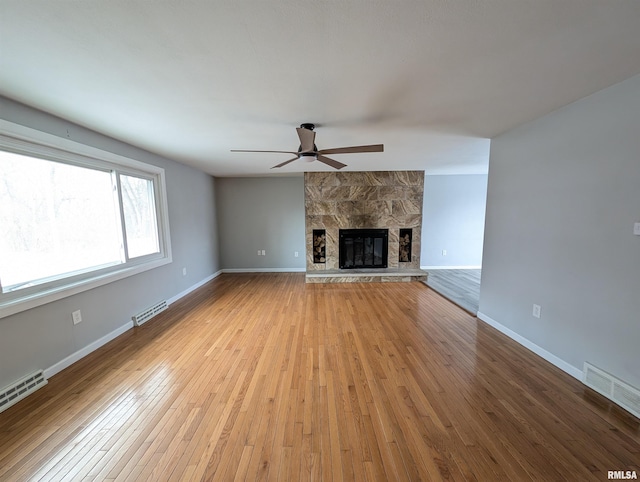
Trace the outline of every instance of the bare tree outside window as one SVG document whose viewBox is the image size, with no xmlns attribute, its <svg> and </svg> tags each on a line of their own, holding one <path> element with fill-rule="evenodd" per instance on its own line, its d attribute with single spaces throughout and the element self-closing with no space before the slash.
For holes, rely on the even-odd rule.
<svg viewBox="0 0 640 482">
<path fill-rule="evenodd" d="M 122 263 L 121 244 L 118 226 L 118 210 L 114 195 L 111 172 L 86 168 L 0 151 L 0 278 L 4 291 L 29 286 L 35 281 L 62 274 L 99 266 Z"/>
<path fill-rule="evenodd" d="M 131 176 L 121 175 L 120 180 L 122 192 L 123 208 L 129 257 L 133 258 L 159 252 L 159 246 L 153 188 L 153 184 L 151 180 Z"/>
</svg>

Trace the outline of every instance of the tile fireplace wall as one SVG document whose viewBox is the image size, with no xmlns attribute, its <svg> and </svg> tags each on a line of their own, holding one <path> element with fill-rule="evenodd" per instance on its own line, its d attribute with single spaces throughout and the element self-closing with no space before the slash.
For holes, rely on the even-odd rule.
<svg viewBox="0 0 640 482">
<path fill-rule="evenodd" d="M 307 271 L 334 270 L 339 268 L 338 249 L 338 229 L 389 228 L 388 267 L 395 269 L 415 269 L 420 267 L 420 251 L 424 181 L 424 171 L 373 171 L 371 172 L 309 172 L 304 174 L 305 198 L 305 219 Z M 399 229 L 412 228 L 411 262 L 399 262 Z M 325 263 L 314 263 L 313 254 L 313 230 L 326 230 Z"/>
</svg>

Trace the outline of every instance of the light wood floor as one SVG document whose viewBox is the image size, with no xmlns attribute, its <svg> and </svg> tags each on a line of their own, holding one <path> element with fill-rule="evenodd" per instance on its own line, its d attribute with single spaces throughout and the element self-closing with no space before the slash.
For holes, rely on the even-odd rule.
<svg viewBox="0 0 640 482">
<path fill-rule="evenodd" d="M 139 328 L 130 331 L 51 379 L 48 385 L 0 415 L 0 480 L 288 480 L 355 481 L 416 480 L 580 480 L 607 480 L 607 470 L 640 470 L 640 423 L 579 383 L 457 307 L 420 283 L 304 284 L 304 274 L 224 274 Z"/>
<path fill-rule="evenodd" d="M 478 311 L 480 294 L 481 269 L 440 269 L 428 271 L 429 275 L 426 284 L 433 289 L 448 299 L 472 314 L 476 315 Z"/>
</svg>

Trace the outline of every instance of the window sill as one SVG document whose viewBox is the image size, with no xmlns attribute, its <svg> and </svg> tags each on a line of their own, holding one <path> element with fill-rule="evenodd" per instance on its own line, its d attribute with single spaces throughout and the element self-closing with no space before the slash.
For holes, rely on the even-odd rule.
<svg viewBox="0 0 640 482">
<path fill-rule="evenodd" d="M 139 265 L 130 266 L 105 274 L 101 274 L 78 281 L 49 288 L 40 292 L 35 293 L 31 293 L 22 297 L 3 301 L 0 298 L 0 318 L 2 318 L 46 304 L 116 281 L 165 265 L 172 262 L 171 257 L 166 257 L 147 262 Z"/>
</svg>

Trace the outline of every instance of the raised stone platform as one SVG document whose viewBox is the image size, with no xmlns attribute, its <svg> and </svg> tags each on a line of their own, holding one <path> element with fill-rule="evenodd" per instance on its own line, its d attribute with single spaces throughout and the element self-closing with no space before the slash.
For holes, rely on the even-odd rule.
<svg viewBox="0 0 640 482">
<path fill-rule="evenodd" d="M 306 271 L 306 283 L 357 283 L 380 282 L 399 282 L 426 281 L 428 276 L 427 272 L 420 269 L 406 269 L 389 268 L 385 269 L 366 269 L 328 270 Z"/>
</svg>

